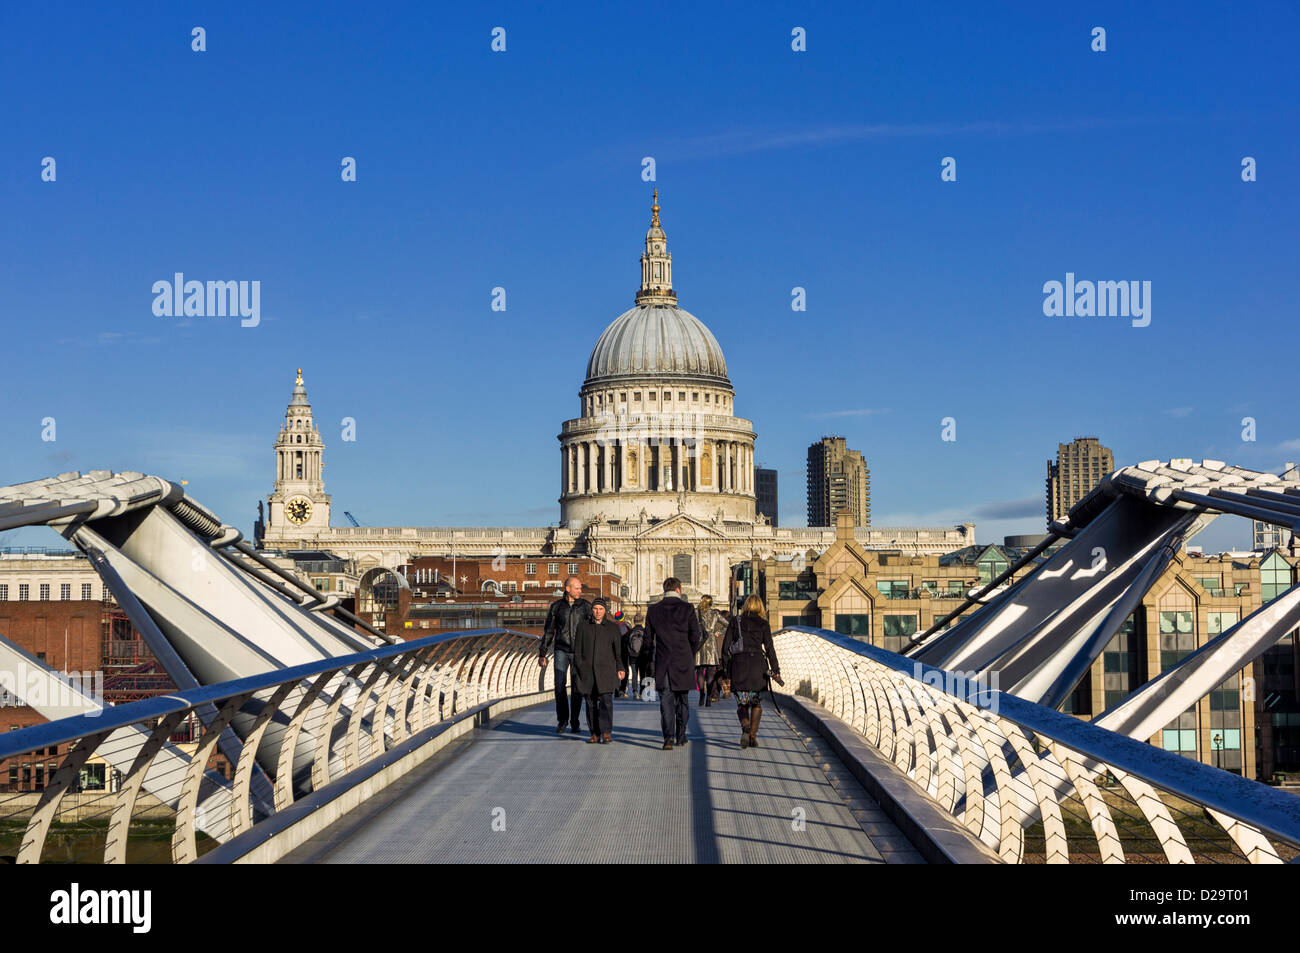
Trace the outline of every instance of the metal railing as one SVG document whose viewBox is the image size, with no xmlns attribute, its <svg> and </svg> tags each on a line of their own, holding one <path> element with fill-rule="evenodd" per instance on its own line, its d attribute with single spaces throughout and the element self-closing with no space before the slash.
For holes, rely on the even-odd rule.
<svg viewBox="0 0 1300 953">
<path fill-rule="evenodd" d="M 0 767 L 50 759 L 46 753 L 56 746 L 71 746 L 41 790 L 0 792 L 0 857 L 9 854 L 19 863 L 40 863 L 52 836 L 59 844 L 51 857 L 76 862 L 122 863 L 129 860 L 185 863 L 283 813 L 306 796 L 337 791 L 373 776 L 377 764 L 435 737 L 440 729 L 486 703 L 535 695 L 553 685 L 553 666 L 538 669 L 538 636 L 504 629 L 438 635 L 94 711 L 0 735 Z M 242 739 L 227 777 L 211 769 L 220 735 L 232 725 Z M 207 716 L 193 744 L 170 744 L 184 723 Z M 83 785 L 90 764 L 110 775 L 104 789 Z M 130 766 L 124 774 L 111 770 L 126 749 Z"/>
<path fill-rule="evenodd" d="M 773 636 L 787 692 L 812 699 L 852 727 L 970 831 L 1010 863 L 1282 863 L 1300 858 L 1300 797 L 1172 753 L 1000 691 L 993 685 L 935 668 L 822 629 L 787 626 Z"/>
</svg>

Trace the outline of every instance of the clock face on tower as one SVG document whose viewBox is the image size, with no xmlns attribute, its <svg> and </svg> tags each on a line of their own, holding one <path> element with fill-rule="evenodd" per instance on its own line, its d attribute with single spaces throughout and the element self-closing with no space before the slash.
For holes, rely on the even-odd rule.
<svg viewBox="0 0 1300 953">
<path fill-rule="evenodd" d="M 290 522 L 299 525 L 305 524 L 310 519 L 312 512 L 312 504 L 307 498 L 297 497 L 288 501 L 285 506 L 286 516 Z"/>
</svg>

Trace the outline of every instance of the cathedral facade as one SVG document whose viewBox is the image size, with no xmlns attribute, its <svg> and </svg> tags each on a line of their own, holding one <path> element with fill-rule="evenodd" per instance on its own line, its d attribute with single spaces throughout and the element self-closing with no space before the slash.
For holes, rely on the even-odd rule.
<svg viewBox="0 0 1300 953">
<path fill-rule="evenodd" d="M 394 568 L 422 555 L 597 556 L 622 579 L 624 607 L 638 608 L 657 598 L 667 575 L 682 579 L 685 595 L 726 597 L 730 566 L 743 561 L 787 555 L 810 562 L 837 540 L 835 528 L 774 527 L 755 511 L 753 424 L 734 414 L 734 396 L 721 347 L 707 325 L 678 305 L 656 191 L 634 306 L 610 323 L 595 342 L 579 394 L 579 417 L 562 422 L 560 434 L 560 519 L 546 527 L 332 527 L 329 496 L 324 492 L 322 446 L 300 372 L 275 446 L 276 476 L 265 518 L 258 521 L 258 545 L 284 549 L 323 549 L 357 561 L 359 572 L 378 566 Z M 863 547 L 918 555 L 945 553 L 974 543 L 974 525 L 967 523 L 949 527 L 855 528 L 854 537 Z"/>
</svg>

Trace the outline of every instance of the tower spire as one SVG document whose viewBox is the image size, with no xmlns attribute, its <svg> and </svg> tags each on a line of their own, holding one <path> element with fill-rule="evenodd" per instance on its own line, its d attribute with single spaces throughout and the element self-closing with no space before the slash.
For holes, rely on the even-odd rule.
<svg viewBox="0 0 1300 953">
<path fill-rule="evenodd" d="M 672 287 L 671 274 L 671 253 L 667 251 L 665 234 L 660 223 L 657 187 L 653 191 L 651 226 L 646 235 L 646 251 L 641 257 L 642 283 L 635 300 L 638 305 L 675 305 L 677 296 Z"/>
</svg>

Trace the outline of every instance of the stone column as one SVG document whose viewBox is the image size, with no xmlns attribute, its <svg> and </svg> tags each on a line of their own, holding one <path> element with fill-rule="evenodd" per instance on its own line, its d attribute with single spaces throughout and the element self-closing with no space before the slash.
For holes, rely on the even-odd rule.
<svg viewBox="0 0 1300 953">
<path fill-rule="evenodd" d="M 584 442 L 579 441 L 575 444 L 575 448 L 577 459 L 577 470 L 578 484 L 575 491 L 579 494 L 586 493 L 587 481 L 586 447 Z"/>
<path fill-rule="evenodd" d="M 700 470 L 701 448 L 697 439 L 692 448 L 692 465 L 693 483 L 692 490 L 698 492 L 700 485 Z"/>
<path fill-rule="evenodd" d="M 616 456 L 615 444 L 607 442 L 603 449 L 605 460 L 605 475 L 604 488 L 605 492 L 612 492 L 615 488 L 614 484 L 615 466 L 615 454 Z"/>
</svg>

